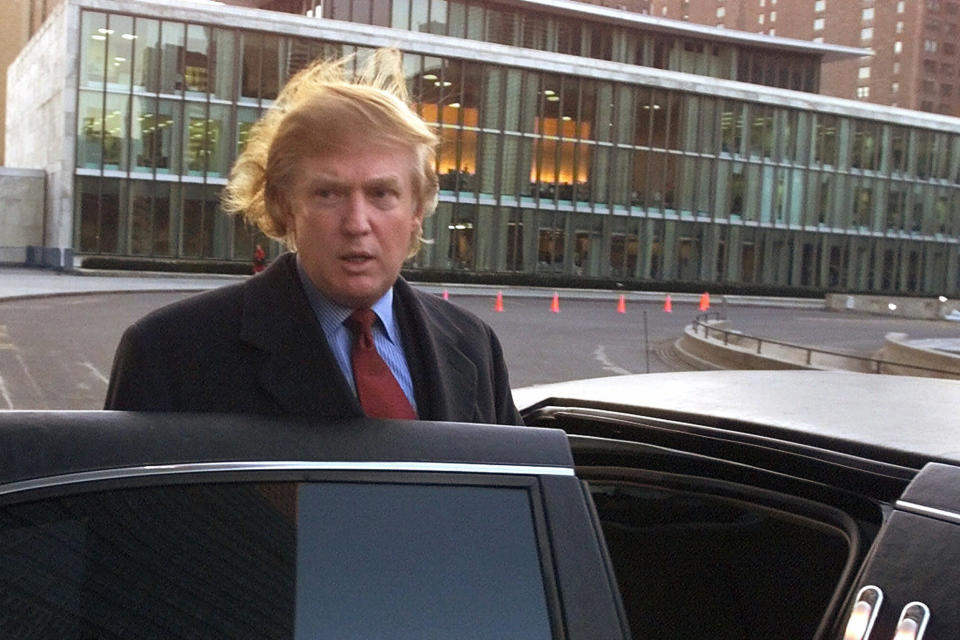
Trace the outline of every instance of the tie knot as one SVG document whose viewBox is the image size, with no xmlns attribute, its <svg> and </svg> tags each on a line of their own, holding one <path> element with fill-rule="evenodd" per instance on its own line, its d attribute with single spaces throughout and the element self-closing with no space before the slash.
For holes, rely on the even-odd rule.
<svg viewBox="0 0 960 640">
<path fill-rule="evenodd" d="M 376 317 L 376 315 L 371 308 L 356 309 L 346 320 L 347 325 L 355 335 L 364 335 L 369 334 Z"/>
</svg>

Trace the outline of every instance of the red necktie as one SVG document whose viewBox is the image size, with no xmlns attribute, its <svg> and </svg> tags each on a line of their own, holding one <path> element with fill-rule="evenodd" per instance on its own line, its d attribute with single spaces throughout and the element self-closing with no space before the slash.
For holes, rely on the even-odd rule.
<svg viewBox="0 0 960 640">
<path fill-rule="evenodd" d="M 351 353 L 354 379 L 359 400 L 367 416 L 377 418 L 417 419 L 417 416 L 404 392 L 388 367 L 377 351 L 371 331 L 376 315 L 371 309 L 358 309 L 346 320 L 346 324 L 353 334 L 354 338 Z"/>
</svg>

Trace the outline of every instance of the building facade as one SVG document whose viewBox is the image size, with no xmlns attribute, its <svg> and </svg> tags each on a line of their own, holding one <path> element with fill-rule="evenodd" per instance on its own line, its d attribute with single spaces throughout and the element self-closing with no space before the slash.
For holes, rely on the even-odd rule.
<svg viewBox="0 0 960 640">
<path fill-rule="evenodd" d="M 651 0 L 649 10 L 653 14 L 702 24 L 821 42 L 829 42 L 872 49 L 873 56 L 836 62 L 825 66 L 822 72 L 822 93 L 829 95 L 956 116 L 960 115 L 960 63 L 957 40 L 960 35 L 960 0 L 695 0 Z"/>
<path fill-rule="evenodd" d="M 960 288 L 960 120 L 817 96 L 817 58 L 860 56 L 864 51 L 737 34 L 577 3 L 369 2 L 326 2 L 323 16 L 296 0 L 298 15 L 252 8 L 103 0 L 65 0 L 11 67 L 7 126 L 8 164 L 48 171 L 48 206 L 45 245 L 72 249 L 78 262 L 97 256 L 121 259 L 249 262 L 258 235 L 219 211 L 218 195 L 251 127 L 289 76 L 317 56 L 366 55 L 380 45 L 401 48 L 415 107 L 439 132 L 440 205 L 424 227 L 430 243 L 408 267 L 448 275 L 512 275 L 530 282 L 561 277 L 584 285 L 613 279 L 628 286 L 669 285 L 829 289 L 955 295 Z"/>
</svg>

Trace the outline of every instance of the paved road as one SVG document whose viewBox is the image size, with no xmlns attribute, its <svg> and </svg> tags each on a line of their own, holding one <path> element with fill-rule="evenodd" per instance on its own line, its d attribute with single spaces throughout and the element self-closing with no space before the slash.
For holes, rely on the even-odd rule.
<svg viewBox="0 0 960 640">
<path fill-rule="evenodd" d="M 560 313 L 551 313 L 549 298 L 506 298 L 504 312 L 495 312 L 492 296 L 462 296 L 451 298 L 488 321 L 501 337 L 514 387 L 586 377 L 687 369 L 671 354 L 670 345 L 696 313 L 695 305 L 675 303 L 671 314 L 664 313 L 658 302 L 630 302 L 625 313 L 617 313 L 617 300 L 560 300 Z M 0 409 L 93 409 L 101 407 L 116 342 L 125 327 L 148 311 L 192 294 L 167 292 L 103 293 L 0 301 Z M 960 337 L 958 323 L 902 320 L 869 316 L 850 316 L 818 311 L 731 306 L 727 311 L 733 327 L 755 335 L 867 354 L 880 347 L 886 331 L 904 331 L 912 337 Z"/>
</svg>

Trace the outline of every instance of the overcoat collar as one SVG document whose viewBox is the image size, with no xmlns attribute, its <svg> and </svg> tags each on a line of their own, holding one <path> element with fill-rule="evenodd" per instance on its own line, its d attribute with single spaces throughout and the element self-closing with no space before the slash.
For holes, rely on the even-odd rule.
<svg viewBox="0 0 960 640">
<path fill-rule="evenodd" d="M 284 412 L 296 415 L 340 417 L 363 416 L 363 411 L 338 366 L 296 274 L 295 253 L 286 253 L 273 262 L 267 270 L 249 280 L 245 287 L 240 340 L 265 353 L 258 379 L 264 390 L 274 398 Z M 416 398 L 421 418 L 448 421 L 474 421 L 477 417 L 477 367 L 459 346 L 465 338 L 459 328 L 434 304 L 426 304 L 420 298 L 427 295 L 416 291 L 402 279 L 398 279 L 395 288 L 394 304 L 408 362 L 414 381 Z"/>
<path fill-rule="evenodd" d="M 281 256 L 264 272 L 250 279 L 245 288 L 240 334 L 241 340 L 263 352 L 265 356 L 259 374 L 260 385 L 288 414 L 339 417 L 364 415 L 360 405 L 340 371 L 319 324 L 296 275 L 295 254 L 287 253 Z"/>
<path fill-rule="evenodd" d="M 478 375 L 475 363 L 458 346 L 466 339 L 457 325 L 434 304 L 428 304 L 423 299 L 427 294 L 415 291 L 402 277 L 394 286 L 396 316 L 399 324 L 410 369 L 415 381 L 415 394 L 422 418 L 446 421 L 477 421 L 477 383 Z"/>
</svg>

